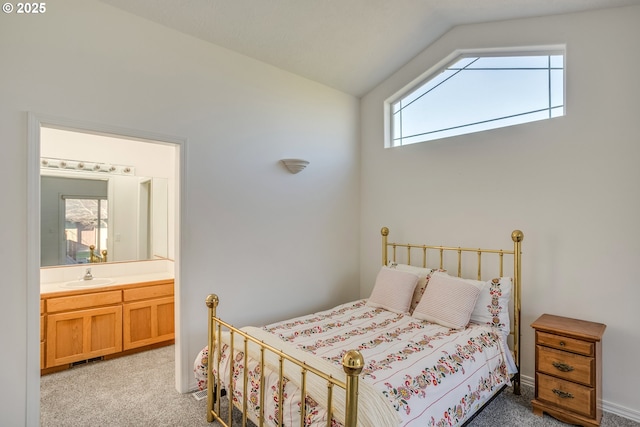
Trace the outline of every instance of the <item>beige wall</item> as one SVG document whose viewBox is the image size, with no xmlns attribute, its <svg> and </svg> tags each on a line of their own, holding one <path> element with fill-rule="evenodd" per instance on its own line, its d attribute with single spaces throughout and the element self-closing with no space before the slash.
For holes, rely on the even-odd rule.
<svg viewBox="0 0 640 427">
<path fill-rule="evenodd" d="M 28 206 L 28 173 L 27 112 L 169 136 L 185 140 L 185 176 L 179 306 L 183 363 L 179 368 L 186 382 L 192 381 L 192 361 L 206 341 L 206 294 L 216 291 L 221 297 L 221 314 L 237 325 L 262 323 L 323 308 L 357 297 L 359 274 L 358 256 L 359 186 L 358 100 L 348 95 L 133 16 L 96 1 L 70 0 L 49 5 L 44 16 L 0 15 L 0 56 L 2 63 L 0 86 L 0 136 L 3 152 L 2 168 L 4 219 L 0 224 L 0 236 L 6 245 L 2 262 L 3 280 L 0 307 L 0 412 L 3 425 L 38 425 L 38 318 L 27 318 L 27 307 L 37 307 L 34 289 L 27 289 L 27 258 L 37 248 L 27 247 L 28 220 L 37 214 L 37 206 Z M 311 161 L 306 170 L 293 176 L 279 162 L 279 158 L 301 157 Z"/>
<path fill-rule="evenodd" d="M 640 285 L 636 269 L 640 255 L 640 167 L 640 88 L 638 84 L 640 25 L 640 6 L 589 13 L 456 27 L 361 100 L 362 161 L 361 218 L 361 296 L 369 295 L 379 263 L 379 229 L 388 226 L 394 239 L 478 247 L 511 247 L 510 231 L 517 228 L 523 230 L 523 375 L 531 379 L 534 371 L 533 332 L 529 326 L 541 313 L 550 313 L 605 323 L 603 399 L 605 409 L 640 420 L 640 396 L 637 383 L 640 372 L 635 356 L 640 352 L 639 313 Z M 392 149 L 383 149 L 383 101 L 458 48 L 566 44 L 566 117 Z"/>
</svg>

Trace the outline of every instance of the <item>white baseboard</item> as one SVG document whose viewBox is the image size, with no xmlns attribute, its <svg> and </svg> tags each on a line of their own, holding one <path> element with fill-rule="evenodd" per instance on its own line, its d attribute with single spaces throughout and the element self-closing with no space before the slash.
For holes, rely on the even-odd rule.
<svg viewBox="0 0 640 427">
<path fill-rule="evenodd" d="M 602 408 L 603 412 L 605 412 L 638 422 L 640 422 L 640 411 L 633 409 L 627 408 L 618 404 L 602 400 Z M 533 377 L 523 376 L 522 374 L 521 379 L 521 385 L 533 388 L 535 384 Z"/>
<path fill-rule="evenodd" d="M 533 377 L 530 377 L 522 375 L 520 376 L 521 384 L 522 385 L 527 386 L 531 388 L 534 388 L 535 384 Z"/>
<path fill-rule="evenodd" d="M 624 407 L 615 403 L 609 402 L 602 400 L 602 408 L 603 412 L 611 413 L 612 414 L 638 422 L 640 422 L 640 411 Z"/>
</svg>

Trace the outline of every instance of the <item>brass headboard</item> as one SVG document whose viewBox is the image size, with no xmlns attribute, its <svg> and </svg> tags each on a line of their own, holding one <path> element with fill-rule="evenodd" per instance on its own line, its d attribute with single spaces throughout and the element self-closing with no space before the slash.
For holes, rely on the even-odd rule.
<svg viewBox="0 0 640 427">
<path fill-rule="evenodd" d="M 520 395 L 520 352 L 521 316 L 521 246 L 524 236 L 523 232 L 515 229 L 511 234 L 513 245 L 513 250 L 436 246 L 417 244 L 401 244 L 388 241 L 389 228 L 383 226 L 381 230 L 382 240 L 382 265 L 387 265 L 390 261 L 397 262 L 397 248 L 405 248 L 406 264 L 411 264 L 412 251 L 420 251 L 422 260 L 421 267 L 427 267 L 427 257 L 428 251 L 437 251 L 439 258 L 439 264 L 437 268 L 444 269 L 444 254 L 453 252 L 457 254 L 457 276 L 462 278 L 463 266 L 463 253 L 477 253 L 477 280 L 482 280 L 482 254 L 492 254 L 498 257 L 498 268 L 499 274 L 502 278 L 504 271 L 504 255 L 513 256 L 513 316 L 511 328 L 511 335 L 513 339 L 513 353 L 518 372 L 514 378 L 514 393 Z M 388 253 L 391 248 L 391 254 Z"/>
</svg>

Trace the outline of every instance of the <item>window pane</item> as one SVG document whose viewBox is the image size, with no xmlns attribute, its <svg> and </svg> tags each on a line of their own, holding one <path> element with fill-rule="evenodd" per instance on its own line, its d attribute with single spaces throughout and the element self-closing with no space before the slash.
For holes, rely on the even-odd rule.
<svg viewBox="0 0 640 427">
<path fill-rule="evenodd" d="M 459 74 L 447 85 L 442 85 L 426 96 L 416 101 L 410 106 L 403 110 L 402 128 L 404 136 L 480 122 L 546 108 L 548 104 L 547 73 L 538 71 L 521 71 L 517 73 L 506 73 L 500 78 L 495 78 L 495 73 L 484 71 L 473 71 Z M 521 94 L 516 98 L 511 94 L 516 90 Z"/>
<path fill-rule="evenodd" d="M 550 58 L 551 67 L 554 68 L 558 68 L 563 69 L 564 67 L 564 55 L 552 55 L 548 58 Z"/>
<path fill-rule="evenodd" d="M 108 208 L 107 200 L 74 198 L 65 198 L 65 229 L 66 251 L 66 264 L 88 263 L 90 256 L 90 246 L 94 244 L 95 248 L 94 254 L 98 255 L 102 249 L 106 249 L 107 245 Z"/>
<path fill-rule="evenodd" d="M 435 76 L 412 93 L 409 94 L 401 100 L 402 109 L 408 106 L 416 100 L 438 87 L 443 83 L 455 75 L 457 71 L 451 70 L 446 70 L 441 73 Z"/>
<path fill-rule="evenodd" d="M 563 70 L 552 70 L 550 73 L 551 103 L 550 101 L 552 107 L 561 106 L 564 104 L 564 75 Z"/>
<path fill-rule="evenodd" d="M 393 105 L 392 132 L 392 146 L 413 143 L 561 116 L 564 114 L 564 82 L 563 55 L 537 55 L 533 56 L 508 56 L 463 58 L 403 97 Z M 561 69 L 551 69 L 552 63 Z"/>
<path fill-rule="evenodd" d="M 513 56 L 511 57 L 482 57 L 469 66 L 470 69 L 479 68 L 493 68 L 498 69 L 521 68 L 535 68 L 548 69 L 548 56 Z"/>
</svg>

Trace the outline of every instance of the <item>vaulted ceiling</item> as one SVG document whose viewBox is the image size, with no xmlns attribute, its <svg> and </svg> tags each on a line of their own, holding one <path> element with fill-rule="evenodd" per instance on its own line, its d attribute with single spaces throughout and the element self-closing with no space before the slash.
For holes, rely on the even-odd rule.
<svg viewBox="0 0 640 427">
<path fill-rule="evenodd" d="M 101 0 L 106 3 L 152 21 L 267 63 L 358 97 L 366 93 L 456 25 L 575 12 L 603 8 L 640 4 L 640 0 Z"/>
</svg>

